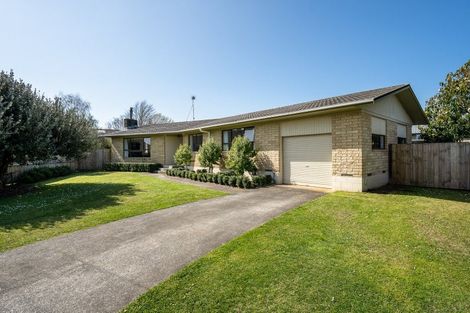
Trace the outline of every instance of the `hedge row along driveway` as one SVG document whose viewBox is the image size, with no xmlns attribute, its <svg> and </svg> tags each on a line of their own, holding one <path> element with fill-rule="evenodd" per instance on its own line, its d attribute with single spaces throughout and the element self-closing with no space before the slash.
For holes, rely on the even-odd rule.
<svg viewBox="0 0 470 313">
<path fill-rule="evenodd" d="M 9 249 L 62 234 L 137 215 L 186 203 L 220 196 L 226 194 L 220 191 L 211 190 L 195 186 L 167 181 L 143 174 L 124 172 L 112 173 L 104 172 L 84 173 L 51 180 L 38 184 L 39 190 L 24 195 L 8 197 L 0 199 L 0 252 Z"/>
</svg>

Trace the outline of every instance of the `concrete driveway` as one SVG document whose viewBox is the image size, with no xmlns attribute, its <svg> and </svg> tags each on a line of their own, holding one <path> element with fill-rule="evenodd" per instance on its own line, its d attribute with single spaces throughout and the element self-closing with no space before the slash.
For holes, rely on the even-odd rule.
<svg viewBox="0 0 470 313">
<path fill-rule="evenodd" d="M 0 312 L 115 312 L 122 308 L 133 299 L 163 280 L 188 263 L 204 255 L 216 247 L 241 234 L 260 225 L 283 212 L 322 194 L 309 190 L 278 186 L 238 193 L 214 199 L 206 200 L 157 211 L 61 236 L 5 252 L 0 254 Z"/>
</svg>

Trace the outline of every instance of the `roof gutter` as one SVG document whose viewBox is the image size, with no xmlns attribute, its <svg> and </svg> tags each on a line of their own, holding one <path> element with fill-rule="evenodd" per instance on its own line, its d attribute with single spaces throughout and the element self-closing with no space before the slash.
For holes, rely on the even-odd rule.
<svg viewBox="0 0 470 313">
<path fill-rule="evenodd" d="M 211 138 L 211 133 L 208 131 L 206 131 L 201 128 L 199 128 L 199 131 L 203 133 L 207 133 L 208 134 L 208 138 Z"/>
</svg>

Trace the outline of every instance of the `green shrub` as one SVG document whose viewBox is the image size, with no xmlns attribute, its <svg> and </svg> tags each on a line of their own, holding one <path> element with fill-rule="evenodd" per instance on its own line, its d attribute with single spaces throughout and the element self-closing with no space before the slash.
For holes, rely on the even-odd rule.
<svg viewBox="0 0 470 313">
<path fill-rule="evenodd" d="M 224 175 L 223 174 L 219 174 L 218 177 L 218 184 L 219 184 L 223 185 L 223 181 Z"/>
<path fill-rule="evenodd" d="M 235 176 L 229 176 L 228 185 L 233 186 L 231 187 L 236 187 L 236 183 L 237 177 Z"/>
<path fill-rule="evenodd" d="M 211 182 L 212 184 L 213 180 L 214 174 L 210 173 L 208 173 L 207 176 L 207 182 Z"/>
<path fill-rule="evenodd" d="M 273 178 L 271 175 L 265 175 L 266 185 L 272 185 L 274 183 Z"/>
<path fill-rule="evenodd" d="M 213 138 L 210 138 L 202 144 L 199 148 L 198 154 L 198 158 L 201 166 L 209 168 L 209 173 L 213 173 L 213 168 L 215 164 L 219 164 L 222 156 L 222 147 L 214 142 Z"/>
<path fill-rule="evenodd" d="M 229 185 L 230 176 L 224 175 L 223 181 L 224 185 Z"/>
<path fill-rule="evenodd" d="M 206 173 L 202 173 L 201 176 L 201 181 L 203 182 L 207 182 L 207 174 Z"/>
<path fill-rule="evenodd" d="M 175 163 L 176 161 L 177 165 L 182 166 L 185 168 L 191 163 L 192 157 L 192 152 L 190 147 L 186 144 L 181 144 L 176 151 L 174 155 Z"/>
<path fill-rule="evenodd" d="M 242 182 L 243 188 L 247 189 L 252 188 L 252 183 L 250 179 L 248 177 L 244 176 Z"/>
<path fill-rule="evenodd" d="M 163 166 L 159 163 L 107 163 L 104 167 L 105 172 L 106 171 L 115 171 L 136 172 L 155 172 L 159 170 Z"/>
<path fill-rule="evenodd" d="M 57 167 L 41 167 L 35 168 L 25 172 L 18 177 L 18 182 L 27 184 L 28 183 L 33 183 L 55 177 L 65 176 L 74 172 L 70 167 L 66 166 L 59 166 Z"/>
<path fill-rule="evenodd" d="M 258 176 L 256 175 L 252 177 L 253 188 L 254 187 L 263 187 L 267 185 L 268 184 L 266 176 Z"/>
<path fill-rule="evenodd" d="M 256 156 L 256 151 L 255 151 L 252 143 L 247 138 L 242 136 L 239 136 L 233 139 L 231 147 L 227 155 L 227 159 L 225 163 L 226 167 L 234 171 L 239 175 L 243 175 L 245 171 L 251 173 L 256 170 L 254 159 Z"/>
<path fill-rule="evenodd" d="M 237 176 L 236 179 L 236 187 L 241 188 L 243 188 L 243 176 Z"/>
</svg>

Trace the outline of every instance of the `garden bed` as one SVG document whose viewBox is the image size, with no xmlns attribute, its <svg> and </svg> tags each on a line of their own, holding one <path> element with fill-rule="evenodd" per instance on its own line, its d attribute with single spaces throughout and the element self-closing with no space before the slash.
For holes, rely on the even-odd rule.
<svg viewBox="0 0 470 313">
<path fill-rule="evenodd" d="M 166 175 L 189 179 L 196 181 L 214 183 L 228 186 L 248 189 L 252 188 L 256 188 L 268 186 L 273 184 L 272 176 L 268 175 L 253 175 L 249 177 L 245 175 L 237 175 L 232 171 L 227 172 L 209 173 L 205 170 L 198 170 L 196 171 L 178 168 L 175 168 L 166 170 Z"/>
</svg>

